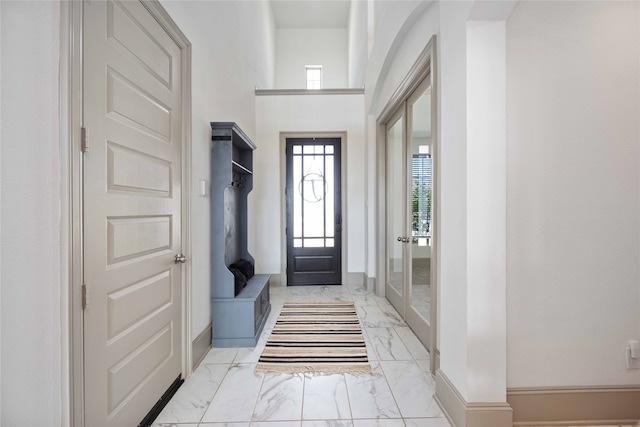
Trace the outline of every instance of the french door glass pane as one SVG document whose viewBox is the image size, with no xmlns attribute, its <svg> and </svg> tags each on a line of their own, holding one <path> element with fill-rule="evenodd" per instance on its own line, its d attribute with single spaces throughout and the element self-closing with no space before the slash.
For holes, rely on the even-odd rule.
<svg viewBox="0 0 640 427">
<path fill-rule="evenodd" d="M 403 130 L 403 119 L 399 118 L 388 130 L 387 137 L 388 184 L 387 193 L 387 252 L 388 258 L 387 283 L 401 295 L 403 294 L 404 269 L 404 259 L 403 255 L 404 243 L 399 241 L 397 237 L 405 237 L 404 224 L 404 181 Z"/>
<path fill-rule="evenodd" d="M 430 320 L 430 305 L 432 229 L 432 196 L 433 192 L 432 167 L 431 113 L 431 93 L 428 89 L 408 107 L 411 115 L 411 124 L 410 137 L 412 153 L 411 178 L 411 213 L 412 247 L 411 272 L 411 305 L 428 324 Z"/>
</svg>

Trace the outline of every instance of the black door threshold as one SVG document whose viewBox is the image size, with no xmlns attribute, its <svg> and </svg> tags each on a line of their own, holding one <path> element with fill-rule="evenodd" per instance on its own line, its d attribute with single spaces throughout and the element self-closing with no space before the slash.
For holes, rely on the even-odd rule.
<svg viewBox="0 0 640 427">
<path fill-rule="evenodd" d="M 160 399 L 151 409 L 148 413 L 139 424 L 138 427 L 149 427 L 155 420 L 180 387 L 184 382 L 180 374 L 175 381 L 171 384 L 167 390 Z"/>
</svg>

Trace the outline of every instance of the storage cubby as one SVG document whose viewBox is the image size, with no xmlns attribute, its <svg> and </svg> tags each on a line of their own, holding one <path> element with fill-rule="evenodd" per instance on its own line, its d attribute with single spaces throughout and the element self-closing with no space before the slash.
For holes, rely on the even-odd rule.
<svg viewBox="0 0 640 427">
<path fill-rule="evenodd" d="M 255 263 L 247 248 L 247 197 L 253 186 L 253 151 L 257 147 L 234 122 L 212 122 L 211 181 L 211 282 L 212 308 L 212 347 L 238 347 L 255 346 L 270 311 L 269 292 L 270 275 L 259 274 L 250 278 L 245 286 L 236 295 L 236 286 L 234 276 L 229 269 L 230 265 L 242 259 Z"/>
</svg>

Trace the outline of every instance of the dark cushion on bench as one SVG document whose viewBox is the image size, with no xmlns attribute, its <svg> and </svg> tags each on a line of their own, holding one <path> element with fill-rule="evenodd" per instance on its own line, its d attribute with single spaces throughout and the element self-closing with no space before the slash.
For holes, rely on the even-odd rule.
<svg viewBox="0 0 640 427">
<path fill-rule="evenodd" d="M 235 268 L 229 268 L 229 269 L 234 276 L 235 290 L 235 295 L 237 296 L 240 292 L 247 284 L 247 279 L 245 275 L 239 270 Z"/>
<path fill-rule="evenodd" d="M 238 270 L 245 276 L 247 280 L 251 279 L 254 275 L 254 265 L 249 261 L 241 259 L 230 265 L 230 269 L 232 268 Z"/>
</svg>

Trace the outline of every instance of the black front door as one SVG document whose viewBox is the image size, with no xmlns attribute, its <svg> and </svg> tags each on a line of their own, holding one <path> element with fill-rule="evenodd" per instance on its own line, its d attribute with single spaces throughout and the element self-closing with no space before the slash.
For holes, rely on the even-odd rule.
<svg viewBox="0 0 640 427">
<path fill-rule="evenodd" d="M 342 222 L 341 207 L 340 138 L 286 138 L 286 183 L 287 223 L 287 285 L 314 285 L 341 284 L 341 226 Z"/>
</svg>

